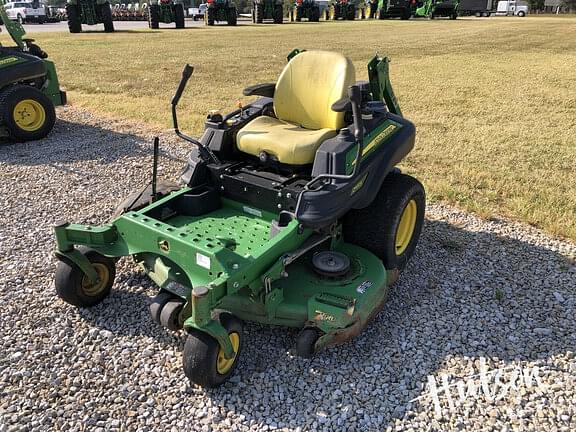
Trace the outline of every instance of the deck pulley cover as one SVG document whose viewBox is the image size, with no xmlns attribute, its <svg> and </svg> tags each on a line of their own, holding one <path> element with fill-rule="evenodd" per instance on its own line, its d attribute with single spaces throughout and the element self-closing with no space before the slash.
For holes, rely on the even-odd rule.
<svg viewBox="0 0 576 432">
<path fill-rule="evenodd" d="M 313 254 L 312 261 L 315 271 L 321 275 L 331 277 L 337 277 L 345 275 L 350 270 L 350 260 L 348 256 L 342 253 L 333 251 L 324 251 Z"/>
</svg>

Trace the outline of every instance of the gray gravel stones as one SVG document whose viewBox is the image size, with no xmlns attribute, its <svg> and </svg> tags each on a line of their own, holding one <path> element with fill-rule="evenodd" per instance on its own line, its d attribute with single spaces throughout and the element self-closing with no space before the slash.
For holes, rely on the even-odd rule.
<svg viewBox="0 0 576 432">
<path fill-rule="evenodd" d="M 0 146 L 2 228 L 0 232 L 0 431 L 229 430 L 438 430 L 567 431 L 576 429 L 576 323 L 576 245 L 550 237 L 532 227 L 497 219 L 485 221 L 444 205 L 431 205 L 418 252 L 391 292 L 387 306 L 361 336 L 348 344 L 326 351 L 311 361 L 293 356 L 294 330 L 247 325 L 247 342 L 237 374 L 221 388 L 209 391 L 189 386 L 181 370 L 182 334 L 162 330 L 150 320 L 146 306 L 154 286 L 127 260 L 120 260 L 113 294 L 97 307 L 79 310 L 61 302 L 53 291 L 52 225 L 61 220 L 96 223 L 105 221 L 118 201 L 132 189 L 146 181 L 150 172 L 152 130 L 98 118 L 87 112 L 64 107 L 53 134 L 45 142 Z M 168 179 L 176 178 L 190 147 L 163 133 L 161 175 Z M 457 389 L 475 383 L 481 390 L 460 399 Z M 441 388 L 445 381 L 451 397 Z"/>
</svg>

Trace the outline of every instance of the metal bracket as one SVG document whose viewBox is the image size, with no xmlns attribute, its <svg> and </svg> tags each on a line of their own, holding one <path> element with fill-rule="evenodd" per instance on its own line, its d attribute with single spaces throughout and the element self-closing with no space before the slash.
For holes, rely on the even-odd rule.
<svg viewBox="0 0 576 432">
<path fill-rule="evenodd" d="M 87 276 L 91 283 L 95 284 L 101 281 L 99 277 L 91 262 L 82 253 L 75 249 L 64 252 L 56 250 L 55 254 L 58 259 L 62 261 L 69 261 L 78 267 Z"/>
</svg>

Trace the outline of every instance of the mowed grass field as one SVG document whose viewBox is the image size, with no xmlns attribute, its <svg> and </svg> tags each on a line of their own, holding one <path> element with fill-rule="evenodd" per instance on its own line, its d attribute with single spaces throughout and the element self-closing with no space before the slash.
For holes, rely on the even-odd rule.
<svg viewBox="0 0 576 432">
<path fill-rule="evenodd" d="M 38 41 L 57 63 L 62 83 L 69 93 L 70 102 L 110 116 L 126 118 L 160 127 L 170 127 L 169 101 L 179 80 L 182 67 L 188 61 L 196 68 L 182 101 L 181 127 L 195 134 L 201 133 L 204 115 L 211 109 L 233 110 L 246 85 L 275 80 L 286 61 L 285 57 L 294 47 L 341 51 L 355 62 L 358 79 L 366 79 L 366 63 L 375 53 L 390 56 L 392 82 L 405 116 L 417 125 L 417 145 L 401 168 L 423 180 L 430 199 L 452 203 L 486 217 L 502 215 L 542 227 L 553 234 L 576 239 L 576 17 L 527 17 L 482 19 L 340 22 L 201 28 L 183 30 L 139 31 L 108 34 L 94 32 L 75 35 L 64 33 L 38 34 Z"/>
</svg>

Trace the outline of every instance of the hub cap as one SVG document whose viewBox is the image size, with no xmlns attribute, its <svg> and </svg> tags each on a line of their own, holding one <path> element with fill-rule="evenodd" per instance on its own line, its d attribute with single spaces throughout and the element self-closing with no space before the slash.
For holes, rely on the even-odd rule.
<svg viewBox="0 0 576 432">
<path fill-rule="evenodd" d="M 13 117 L 15 122 L 19 128 L 25 131 L 32 132 L 36 131 L 42 127 L 46 120 L 46 113 L 43 106 L 38 101 L 31 99 L 26 99 L 17 103 L 13 111 Z"/>
<path fill-rule="evenodd" d="M 219 349 L 217 360 L 217 372 L 222 375 L 223 375 L 230 371 L 235 361 L 238 351 L 240 342 L 240 338 L 238 333 L 234 332 L 229 334 L 229 337 L 233 348 L 234 356 L 230 359 L 226 359 L 222 348 Z"/>
<path fill-rule="evenodd" d="M 92 283 L 86 275 L 83 276 L 81 284 L 83 292 L 88 296 L 94 297 L 101 293 L 104 289 L 108 283 L 109 279 L 109 271 L 105 264 L 98 263 L 92 263 L 93 266 L 97 273 L 100 281 L 96 283 Z"/>
<path fill-rule="evenodd" d="M 406 206 L 401 216 L 399 224 L 397 229 L 395 245 L 396 251 L 396 255 L 399 256 L 404 253 L 411 241 L 416 224 L 417 216 L 417 205 L 415 200 L 411 199 Z"/>
</svg>

